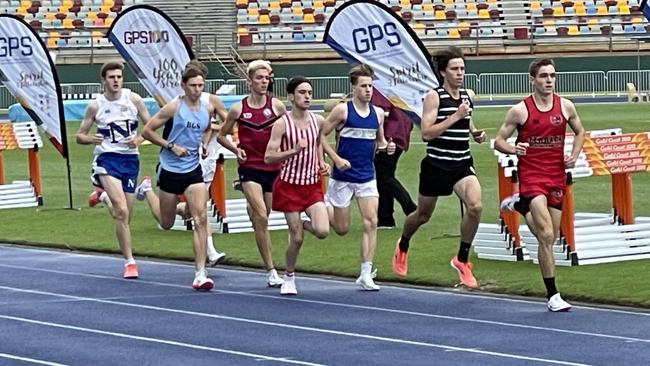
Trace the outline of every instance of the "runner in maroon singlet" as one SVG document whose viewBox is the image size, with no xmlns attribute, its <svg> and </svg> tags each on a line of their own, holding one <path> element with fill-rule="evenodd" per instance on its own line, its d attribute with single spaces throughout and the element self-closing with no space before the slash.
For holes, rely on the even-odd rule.
<svg viewBox="0 0 650 366">
<path fill-rule="evenodd" d="M 298 255 L 304 239 L 304 231 L 307 230 L 320 239 L 325 238 L 329 231 L 329 222 L 321 182 L 321 175 L 329 173 L 329 168 L 324 159 L 319 137 L 324 118 L 308 111 L 312 95 L 312 84 L 307 78 L 299 76 L 291 79 L 287 85 L 288 98 L 292 105 L 292 110 L 275 123 L 265 156 L 265 161 L 270 164 L 282 162 L 282 170 L 273 187 L 273 210 L 284 212 L 289 229 L 289 241 L 286 253 L 286 272 L 280 293 L 284 295 L 297 295 L 294 274 Z M 305 212 L 311 221 L 301 221 L 301 212 Z"/>
<path fill-rule="evenodd" d="M 562 299 L 555 285 L 555 265 L 552 247 L 557 238 L 560 226 L 562 203 L 566 182 L 565 169 L 573 167 L 582 149 L 585 133 L 575 107 L 571 101 L 554 94 L 556 75 L 554 62 L 550 59 L 539 59 L 532 62 L 529 69 L 529 79 L 534 88 L 532 94 L 509 110 L 495 140 L 495 149 L 504 153 L 518 155 L 519 194 L 504 200 L 501 210 L 514 209 L 524 215 L 528 226 L 539 242 L 538 255 L 541 272 L 547 292 L 548 301 L 547 306 L 550 311 L 568 311 L 572 306 Z M 564 155 L 564 140 L 567 123 L 575 134 L 571 155 Z M 518 136 L 515 146 L 508 144 L 506 140 L 518 130 Z"/>
<path fill-rule="evenodd" d="M 264 156 L 274 122 L 285 113 L 285 105 L 279 100 L 266 95 L 271 68 L 267 61 L 261 60 L 254 60 L 247 66 L 247 81 L 250 91 L 250 95 L 233 105 L 229 111 L 225 122 L 218 135 L 218 142 L 236 155 L 239 163 L 239 177 L 247 203 L 247 210 L 253 225 L 257 245 L 268 274 L 267 284 L 272 287 L 278 287 L 282 285 L 282 280 L 275 269 L 272 257 L 270 237 L 268 230 L 268 216 L 271 210 L 272 197 L 271 193 L 273 184 L 280 170 L 281 164 L 265 164 Z M 231 133 L 236 123 L 238 129 L 239 145 L 235 146 L 226 136 Z"/>
</svg>

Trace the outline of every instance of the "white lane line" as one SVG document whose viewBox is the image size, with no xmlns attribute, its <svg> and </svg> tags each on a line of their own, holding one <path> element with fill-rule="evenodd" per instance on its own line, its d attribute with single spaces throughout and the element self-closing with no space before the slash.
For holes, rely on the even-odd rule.
<svg viewBox="0 0 650 366">
<path fill-rule="evenodd" d="M 18 317 L 4 315 L 0 315 L 0 319 L 12 320 L 32 324 L 63 329 L 83 332 L 129 339 L 160 344 L 175 346 L 185 348 L 214 352 L 246 357 L 253 358 L 257 360 L 274 361 L 292 364 L 311 366 L 327 366 L 322 364 L 308 362 L 289 359 L 285 357 L 275 357 L 226 349 L 205 346 L 169 340 L 154 338 L 133 335 L 124 333 L 120 333 L 57 323 L 41 321 Z"/>
<path fill-rule="evenodd" d="M 475 292 L 468 293 L 452 291 L 442 291 L 434 289 L 422 289 L 414 287 L 406 287 L 395 285 L 383 284 L 381 288 L 388 288 L 403 291 L 454 297 L 475 298 L 512 303 L 516 303 L 540 305 L 545 309 L 546 301 L 536 300 L 531 300 L 516 298 L 502 297 L 498 295 L 485 295 Z M 104 255 L 94 255 L 82 253 L 72 253 L 49 249 L 19 247 L 0 243 L 0 249 L 10 249 L 16 251 L 28 251 L 46 253 L 54 253 L 63 254 L 70 258 L 93 258 L 101 260 L 106 260 L 123 262 L 124 260 L 121 258 Z M 603 307 L 597 307 L 578 305 L 574 305 L 572 309 L 579 309 L 602 312 L 614 313 L 646 317 L 650 317 L 650 312 L 646 312 L 626 310 Z M 327 278 L 324 274 L 324 278 L 312 277 L 311 276 L 301 277 L 301 281 L 306 281 L 330 283 L 339 283 L 348 285 L 352 282 L 334 278 Z M 142 260 L 138 262 L 154 265 L 175 267 L 189 269 L 194 268 L 192 264 L 187 264 L 159 261 L 150 261 Z M 251 275 L 259 274 L 261 277 L 263 272 L 255 272 L 254 270 L 232 269 L 228 269 L 222 267 L 215 269 L 207 269 L 211 272 L 240 273 Z M 92 277 L 122 281 L 120 278 L 102 275 L 97 275 L 76 273 L 53 270 L 48 270 L 57 273 L 79 275 L 84 275 Z M 0 267 L 5 267 L 31 271 L 36 269 L 32 267 L 16 266 L 5 264 L 0 264 Z M 145 282 L 151 284 L 155 284 L 163 286 L 168 286 L 187 288 L 184 286 L 172 285 L 156 282 Z M 227 293 L 239 293 L 237 292 L 229 292 L 223 291 Z M 49 271 L 44 269 L 39 269 L 43 271 Z M 248 293 L 240 292 L 243 295 Z M 144 282 L 139 279 L 138 282 Z"/>
<path fill-rule="evenodd" d="M 213 290 L 212 294 L 225 294 L 272 299 L 278 301 L 291 301 L 352 309 L 366 310 L 396 314 L 455 321 L 533 330 L 557 333 L 592 337 L 608 339 L 621 340 L 625 342 L 639 342 L 650 343 L 650 339 L 623 336 L 574 330 L 570 330 L 523 324 L 512 323 L 499 321 L 459 317 L 388 308 L 333 302 L 318 300 L 303 299 L 294 297 L 288 298 L 275 295 L 257 294 L 257 293 L 222 290 Z M 24 267 L 0 264 L 0 267 L 7 267 L 19 269 L 27 269 L 33 271 L 38 271 L 75 276 L 75 277 L 82 276 L 105 279 L 124 282 L 123 279 L 112 276 L 100 275 L 34 268 L 26 268 Z M 132 281 L 133 284 L 141 283 L 143 284 L 185 289 L 190 289 L 188 286 L 152 281 L 147 281 L 139 279 L 138 281 Z M 11 287 L 0 286 L 0 289 L 5 289 L 26 292 L 30 291 Z M 47 294 L 44 292 L 36 292 L 42 294 Z M 208 294 L 196 294 L 202 296 Z M 55 294 L 52 296 L 57 296 L 60 294 Z"/>
<path fill-rule="evenodd" d="M 459 347 L 447 345 L 378 336 L 320 328 L 296 325 L 221 315 L 201 313 L 197 312 L 146 305 L 128 303 L 77 296 L 68 295 L 34 290 L 14 289 L 15 291 L 29 293 L 67 298 L 72 298 L 85 301 L 106 304 L 177 314 L 238 322 L 296 330 L 334 335 L 351 337 L 398 344 L 418 346 L 478 354 L 497 357 L 562 365 L 583 366 L 592 366 L 587 364 L 558 360 L 545 359 L 514 354 L 488 351 L 478 349 Z M 0 315 L 0 319 L 19 320 L 37 324 L 48 325 L 56 323 L 44 322 L 40 321 L 4 315 Z M 55 324 L 59 327 L 80 330 L 89 329 L 80 327 Z M 102 334 L 113 335 L 122 334 L 91 329 L 90 331 Z M 0 286 L 0 288 L 7 289 L 11 289 L 10 287 Z M 148 340 L 148 338 L 142 337 L 136 337 L 139 339 Z M 173 341 L 162 341 L 159 343 L 171 342 Z"/>
<path fill-rule="evenodd" d="M 32 363 L 34 364 L 50 366 L 69 366 L 64 364 L 54 362 L 46 361 L 30 358 L 13 355 L 4 353 L 0 353 L 0 358 L 4 358 L 8 359 L 15 360 Z"/>
</svg>

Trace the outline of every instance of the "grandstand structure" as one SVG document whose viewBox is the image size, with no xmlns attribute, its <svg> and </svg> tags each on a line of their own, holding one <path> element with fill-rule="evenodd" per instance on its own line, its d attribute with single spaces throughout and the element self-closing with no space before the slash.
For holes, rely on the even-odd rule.
<svg viewBox="0 0 650 366">
<path fill-rule="evenodd" d="M 176 22 L 185 34 L 199 58 L 231 66 L 235 63 L 260 57 L 273 60 L 287 60 L 340 59 L 337 55 L 321 42 L 328 19 L 343 0 L 199 0 L 180 2 L 165 0 L 0 0 L 0 13 L 14 14 L 22 18 L 37 31 L 49 49 L 57 53 L 57 63 L 87 63 L 90 55 L 93 62 L 103 62 L 102 58 L 118 56 L 104 35 L 114 19 L 121 11 L 135 4 L 145 3 L 160 8 Z M 410 25 L 429 50 L 453 44 L 462 47 L 468 55 L 523 54 L 573 52 L 608 52 L 648 50 L 650 46 L 642 39 L 650 37 L 650 26 L 640 11 L 640 0 L 537 0 L 533 1 L 509 0 L 380 0 Z"/>
</svg>

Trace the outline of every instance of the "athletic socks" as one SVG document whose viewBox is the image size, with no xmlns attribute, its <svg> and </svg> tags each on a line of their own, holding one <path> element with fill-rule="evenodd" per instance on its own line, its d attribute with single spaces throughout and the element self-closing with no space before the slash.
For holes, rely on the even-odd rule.
<svg viewBox="0 0 650 366">
<path fill-rule="evenodd" d="M 366 273 L 370 274 L 372 270 L 372 262 L 370 261 L 366 261 L 368 262 L 362 262 L 361 265 L 361 274 L 365 274 Z"/>
<path fill-rule="evenodd" d="M 212 258 L 218 256 L 218 254 L 215 248 L 213 243 L 213 239 L 211 235 L 210 234 L 207 238 L 207 252 L 208 258 Z"/>
<path fill-rule="evenodd" d="M 404 253 L 408 252 L 410 242 L 410 238 L 407 238 L 402 235 L 400 241 L 399 245 L 400 251 L 404 252 Z"/>
<path fill-rule="evenodd" d="M 549 299 L 554 295 L 558 293 L 558 291 L 555 284 L 555 277 L 552 277 L 548 278 L 543 278 L 544 284 L 546 288 L 547 292 L 547 299 Z"/>
<path fill-rule="evenodd" d="M 471 243 L 467 243 L 461 241 L 457 257 L 459 262 L 466 263 L 468 262 L 468 258 L 470 249 L 471 247 Z"/>
<path fill-rule="evenodd" d="M 127 259 L 125 262 L 125 266 L 127 266 L 131 264 L 136 264 L 136 260 L 135 262 L 134 258 L 129 258 L 131 259 Z"/>
</svg>

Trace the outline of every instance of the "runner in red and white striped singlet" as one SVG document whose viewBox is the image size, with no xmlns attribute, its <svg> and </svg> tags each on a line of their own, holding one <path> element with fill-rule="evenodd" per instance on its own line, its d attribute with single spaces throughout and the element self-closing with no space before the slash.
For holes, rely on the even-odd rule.
<svg viewBox="0 0 650 366">
<path fill-rule="evenodd" d="M 329 173 L 329 167 L 325 164 L 320 139 L 320 129 L 324 121 L 323 117 L 308 111 L 312 95 L 312 87 L 310 81 L 303 77 L 294 77 L 288 83 L 287 88 L 288 98 L 292 104 L 292 110 L 274 124 L 264 158 L 265 163 L 270 164 L 283 162 L 281 173 L 274 183 L 272 206 L 274 210 L 284 212 L 289 229 L 290 240 L 286 253 L 286 272 L 281 290 L 282 295 L 297 295 L 294 273 L 298 255 L 304 236 L 304 229 L 321 239 L 326 237 L 329 231 L 329 221 L 319 176 Z M 304 211 L 311 220 L 303 222 L 300 216 Z"/>
<path fill-rule="evenodd" d="M 308 145 L 297 154 L 284 161 L 282 167 L 280 175 L 280 179 L 288 183 L 298 185 L 312 185 L 320 182 L 319 165 L 319 161 L 318 157 L 319 151 L 319 126 L 315 115 L 308 111 L 309 125 L 305 128 L 299 128 L 289 115 L 285 115 L 282 120 L 285 124 L 285 133 L 282 138 L 281 149 L 283 151 L 294 149 L 299 144 L 300 140 L 304 140 Z"/>
</svg>

